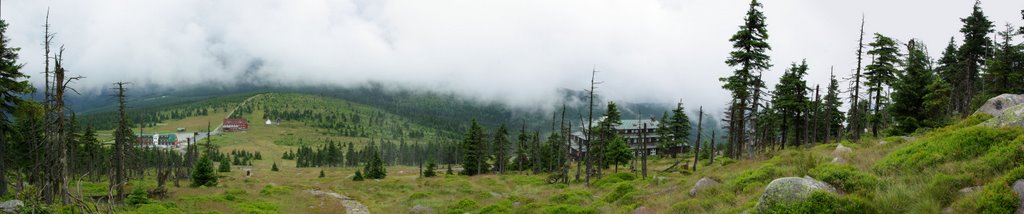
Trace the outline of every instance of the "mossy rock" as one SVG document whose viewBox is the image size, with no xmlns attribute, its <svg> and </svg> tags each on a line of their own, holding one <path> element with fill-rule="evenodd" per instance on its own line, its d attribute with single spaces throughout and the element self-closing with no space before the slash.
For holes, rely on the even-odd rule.
<svg viewBox="0 0 1024 214">
<path fill-rule="evenodd" d="M 786 177 L 776 179 L 769 183 L 756 206 L 759 211 L 763 211 L 765 208 L 775 206 L 779 204 L 787 204 L 801 202 L 807 200 L 815 191 L 824 191 L 833 193 L 837 193 L 836 189 L 827 183 L 808 177 Z"/>
<path fill-rule="evenodd" d="M 1014 126 L 1019 127 L 1024 127 L 1024 104 L 1020 104 L 1005 109 L 998 115 L 993 115 L 994 117 L 978 125 L 989 127 L 1010 127 Z"/>
</svg>

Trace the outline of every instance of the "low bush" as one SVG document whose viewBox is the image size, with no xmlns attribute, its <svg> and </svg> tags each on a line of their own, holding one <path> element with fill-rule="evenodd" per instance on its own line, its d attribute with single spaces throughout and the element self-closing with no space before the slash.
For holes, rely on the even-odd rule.
<svg viewBox="0 0 1024 214">
<path fill-rule="evenodd" d="M 152 202 L 147 193 L 146 190 L 141 187 L 135 187 L 132 192 L 131 191 L 125 200 L 125 202 L 129 205 L 135 206 L 137 205 L 148 204 Z"/>
<path fill-rule="evenodd" d="M 457 203 L 450 206 L 448 212 L 446 213 L 458 213 L 458 214 L 471 212 L 479 208 L 479 203 L 471 199 L 466 198 L 468 199 L 463 199 L 458 202 Z"/>
<path fill-rule="evenodd" d="M 598 187 L 605 188 L 615 187 L 615 184 L 625 181 L 630 181 L 638 179 L 635 174 L 629 173 L 624 172 L 622 173 L 618 173 L 606 176 L 594 182 L 593 185 Z"/>
<path fill-rule="evenodd" d="M 866 191 L 874 190 L 879 183 L 879 179 L 874 175 L 859 171 L 854 167 L 846 165 L 824 164 L 809 171 L 810 176 L 833 185 L 847 193 L 862 193 Z"/>
<path fill-rule="evenodd" d="M 628 194 L 636 191 L 636 189 L 632 184 L 628 183 L 620 183 L 619 185 L 615 187 L 615 189 L 604 198 L 605 202 L 612 203 L 619 200 L 620 199 L 624 196 Z"/>
<path fill-rule="evenodd" d="M 762 208 L 761 213 L 873 213 L 874 211 L 869 207 L 865 201 L 855 196 L 848 196 L 846 197 L 822 191 L 816 191 L 811 194 L 807 200 L 793 203 L 784 203 L 776 204 Z"/>
<path fill-rule="evenodd" d="M 277 204 L 266 202 L 247 202 L 243 203 L 239 203 L 232 206 L 238 213 L 255 214 L 275 214 L 280 213 L 279 208 Z"/>
<path fill-rule="evenodd" d="M 558 205 L 549 206 L 542 209 L 542 213 L 551 214 L 592 214 L 597 213 L 595 209 L 586 207 L 582 207 L 575 205 L 558 204 Z"/>
<path fill-rule="evenodd" d="M 764 186 L 773 179 L 781 174 L 780 170 L 772 164 L 765 164 L 758 168 L 747 170 L 737 175 L 732 179 L 727 181 L 726 184 L 732 191 L 747 191 Z"/>
<path fill-rule="evenodd" d="M 928 167 L 954 160 L 963 160 L 981 156 L 990 151 L 990 147 L 997 145 L 1001 142 L 1007 142 L 1024 133 L 1021 129 L 1002 129 L 974 126 L 961 129 L 937 133 L 914 144 L 909 145 L 892 152 L 873 166 L 873 170 L 880 173 L 888 173 L 900 171 L 918 171 Z"/>
<path fill-rule="evenodd" d="M 977 202 L 977 213 L 1015 213 L 1020 203 L 1020 202 L 1013 191 L 1009 186 L 995 183 L 987 185 L 981 193 L 979 200 Z"/>
<path fill-rule="evenodd" d="M 588 191 L 584 190 L 567 190 L 569 191 L 564 191 L 557 194 L 551 197 L 550 201 L 554 203 L 560 204 L 575 205 L 583 205 L 589 202 L 592 197 L 592 193 Z"/>
<path fill-rule="evenodd" d="M 971 184 L 971 178 L 966 175 L 952 175 L 944 173 L 936 173 L 931 179 L 925 189 L 925 193 L 927 193 L 929 197 L 935 199 L 942 205 L 947 205 L 953 201 L 958 194 L 958 190 Z"/>
<path fill-rule="evenodd" d="M 291 192 L 292 188 L 285 186 L 281 186 L 267 185 L 261 189 L 260 194 L 264 196 L 281 195 L 287 194 Z"/>
</svg>

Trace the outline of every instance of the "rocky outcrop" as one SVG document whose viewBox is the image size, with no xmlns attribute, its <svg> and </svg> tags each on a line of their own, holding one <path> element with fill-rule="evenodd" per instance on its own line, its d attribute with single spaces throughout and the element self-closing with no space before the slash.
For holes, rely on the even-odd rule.
<svg viewBox="0 0 1024 214">
<path fill-rule="evenodd" d="M 815 191 L 825 191 L 835 193 L 839 192 L 836 189 L 827 183 L 806 176 L 804 177 L 786 177 L 776 179 L 769 183 L 759 200 L 756 207 L 758 211 L 762 211 L 766 208 L 781 204 L 785 204 L 789 203 L 798 202 L 805 200 Z"/>
<path fill-rule="evenodd" d="M 990 99 L 975 112 L 978 113 L 985 113 L 993 116 L 994 117 L 980 124 L 981 126 L 994 127 L 1024 126 L 1024 94 L 1019 95 L 1009 94 L 1004 94 Z"/>
<path fill-rule="evenodd" d="M 696 194 L 703 190 L 720 184 L 719 182 L 709 178 L 705 177 L 697 181 L 695 185 L 689 192 L 690 197 L 696 196 Z"/>
<path fill-rule="evenodd" d="M 997 96 L 990 99 L 974 113 L 986 113 L 995 116 L 1002 115 L 1004 111 L 1010 108 L 1024 103 L 1024 94 L 1019 95 L 1011 94 L 1004 94 Z"/>
</svg>

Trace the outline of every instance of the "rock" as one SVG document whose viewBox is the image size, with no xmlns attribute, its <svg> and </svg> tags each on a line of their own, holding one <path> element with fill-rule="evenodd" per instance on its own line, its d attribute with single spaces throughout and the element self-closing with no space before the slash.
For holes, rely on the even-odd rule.
<svg viewBox="0 0 1024 214">
<path fill-rule="evenodd" d="M 24 206 L 24 204 L 22 201 L 18 200 L 14 199 L 16 200 L 11 200 L 0 203 L 0 210 L 7 213 L 17 213 L 17 212 L 19 208 Z"/>
<path fill-rule="evenodd" d="M 702 190 L 715 186 L 719 185 L 720 183 L 712 179 L 705 177 L 697 181 L 695 185 L 689 192 L 690 197 L 696 196 L 696 194 Z"/>
<path fill-rule="evenodd" d="M 986 101 L 975 113 L 979 113 L 980 112 L 989 114 L 995 117 L 1002 115 L 1008 108 L 1016 106 L 1024 103 L 1024 94 L 1017 95 L 1013 94 L 1003 94 L 992 98 Z"/>
<path fill-rule="evenodd" d="M 522 204 L 519 202 L 513 202 L 512 205 L 512 207 L 518 207 Z"/>
<path fill-rule="evenodd" d="M 1012 186 L 1013 191 L 1015 192 L 1019 200 L 1021 205 L 1019 207 L 1018 205 L 1017 213 L 1024 213 L 1024 179 L 1022 179 L 1014 182 Z"/>
<path fill-rule="evenodd" d="M 498 193 L 494 192 L 489 192 L 493 197 L 500 198 L 502 197 L 502 195 Z"/>
<path fill-rule="evenodd" d="M 833 152 L 834 159 L 831 161 L 834 163 L 845 163 L 849 156 L 849 154 L 853 152 L 852 148 L 843 146 L 840 142 Z"/>
<path fill-rule="evenodd" d="M 642 206 L 638 207 L 631 213 L 636 214 L 653 214 L 657 212 L 655 212 L 649 208 Z"/>
<path fill-rule="evenodd" d="M 825 191 L 833 193 L 839 192 L 834 187 L 824 182 L 806 176 L 804 177 L 786 177 L 776 179 L 770 182 L 761 196 L 756 206 L 759 212 L 763 212 L 765 208 L 779 204 L 797 202 L 805 200 L 815 191 Z"/>
<path fill-rule="evenodd" d="M 881 141 L 879 141 L 879 145 L 883 145 L 887 144 L 887 142 L 883 140 Z"/>
<path fill-rule="evenodd" d="M 417 204 L 413 208 L 409 210 L 409 213 L 419 213 L 423 214 L 430 213 L 435 213 L 437 212 L 433 209 L 429 207 Z"/>
<path fill-rule="evenodd" d="M 994 117 L 978 125 L 989 127 L 1009 127 L 1013 126 L 1020 127 L 1024 127 L 1024 105 L 1018 105 L 1006 108 L 1000 115 L 992 115 Z"/>
<path fill-rule="evenodd" d="M 963 188 L 957 191 L 961 194 L 967 194 L 978 191 L 982 189 L 982 186 L 971 186 L 973 187 L 969 187 Z"/>
</svg>

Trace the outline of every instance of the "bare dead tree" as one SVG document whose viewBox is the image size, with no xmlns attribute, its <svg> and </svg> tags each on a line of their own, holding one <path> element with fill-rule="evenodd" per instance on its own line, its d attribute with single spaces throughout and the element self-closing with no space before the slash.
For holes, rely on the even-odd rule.
<svg viewBox="0 0 1024 214">
<path fill-rule="evenodd" d="M 589 102 L 588 107 L 589 114 L 587 123 L 586 142 L 587 146 L 586 159 L 585 157 L 586 164 L 585 183 L 588 187 L 590 184 L 590 179 L 592 172 L 594 169 L 593 165 L 595 152 L 593 151 L 600 151 L 593 148 L 594 146 L 592 133 L 593 127 L 593 114 L 594 102 L 595 90 L 597 89 L 597 85 L 601 84 L 601 82 L 596 82 L 596 74 L 598 71 L 595 67 L 592 71 L 592 77 L 590 83 L 590 89 L 585 91 L 589 94 L 588 98 Z"/>
<path fill-rule="evenodd" d="M 126 150 L 133 134 L 129 127 L 126 110 L 126 104 L 125 86 L 129 83 L 123 82 L 115 82 L 117 92 L 116 96 L 118 99 L 119 118 L 118 127 L 114 132 L 115 142 L 110 161 L 111 166 L 111 170 L 108 189 L 108 194 L 116 193 L 116 195 L 108 196 L 110 202 L 120 201 L 124 195 L 124 185 L 127 181 L 128 177 L 126 167 Z"/>
</svg>

